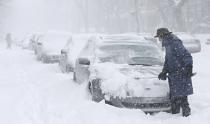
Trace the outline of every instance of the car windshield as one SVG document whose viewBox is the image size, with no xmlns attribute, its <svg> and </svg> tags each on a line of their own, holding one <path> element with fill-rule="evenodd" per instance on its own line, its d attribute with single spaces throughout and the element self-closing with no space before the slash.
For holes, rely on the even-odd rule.
<svg viewBox="0 0 210 124">
<path fill-rule="evenodd" d="M 151 45 L 146 45 L 128 44 L 113 44 L 111 45 L 104 45 L 100 47 L 99 48 L 97 51 L 98 57 L 100 62 L 112 62 L 118 64 L 122 64 L 139 65 L 162 65 L 162 63 L 161 58 L 160 60 L 161 55 L 157 47 L 155 47 Z"/>
</svg>

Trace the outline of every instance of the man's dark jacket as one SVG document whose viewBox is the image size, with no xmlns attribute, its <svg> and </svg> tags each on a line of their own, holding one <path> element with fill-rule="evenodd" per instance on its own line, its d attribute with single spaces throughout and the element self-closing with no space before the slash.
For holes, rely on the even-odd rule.
<svg viewBox="0 0 210 124">
<path fill-rule="evenodd" d="M 169 34 L 163 38 L 163 39 L 162 45 L 165 47 L 166 51 L 164 66 L 163 70 L 167 72 L 168 72 L 168 78 L 170 90 L 170 96 L 173 97 L 187 96 L 193 94 L 193 90 L 191 77 L 187 75 L 187 71 L 186 67 L 188 67 L 193 66 L 193 62 L 191 54 L 189 53 L 183 45 L 182 41 L 179 38 L 172 34 Z"/>
</svg>

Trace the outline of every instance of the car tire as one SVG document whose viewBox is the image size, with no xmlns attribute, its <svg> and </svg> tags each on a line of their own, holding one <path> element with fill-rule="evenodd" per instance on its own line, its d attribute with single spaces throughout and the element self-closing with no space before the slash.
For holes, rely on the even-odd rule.
<svg viewBox="0 0 210 124">
<path fill-rule="evenodd" d="M 101 80 L 97 79 L 95 81 L 94 79 L 91 83 L 90 81 L 88 85 L 89 89 L 90 93 L 91 93 L 92 101 L 97 102 L 99 102 L 103 100 L 104 98 L 104 96 L 100 87 L 100 83 L 98 82 Z"/>
</svg>

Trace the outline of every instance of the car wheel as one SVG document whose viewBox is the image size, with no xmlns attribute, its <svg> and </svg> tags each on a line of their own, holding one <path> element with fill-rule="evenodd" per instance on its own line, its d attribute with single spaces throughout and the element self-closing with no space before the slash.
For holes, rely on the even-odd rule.
<svg viewBox="0 0 210 124">
<path fill-rule="evenodd" d="M 94 81 L 88 83 L 90 84 L 88 85 L 90 93 L 91 93 L 92 100 L 96 102 L 99 102 L 103 100 L 104 98 L 104 96 L 100 87 L 100 80 L 99 79 L 95 79 L 97 80 L 92 80 Z"/>
</svg>

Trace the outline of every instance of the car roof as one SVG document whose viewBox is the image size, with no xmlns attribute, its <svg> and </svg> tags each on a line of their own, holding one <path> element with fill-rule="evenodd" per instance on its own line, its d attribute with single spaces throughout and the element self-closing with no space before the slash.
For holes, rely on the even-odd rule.
<svg viewBox="0 0 210 124">
<path fill-rule="evenodd" d="M 103 38 L 96 44 L 97 46 L 110 45 L 118 45 L 116 44 L 120 45 L 118 44 L 125 45 L 144 45 L 157 46 L 150 40 L 148 40 L 142 37 L 136 36 L 129 37 L 125 36 L 121 36 L 119 37 Z"/>
<path fill-rule="evenodd" d="M 141 38 L 141 37 L 135 34 L 115 34 L 113 35 L 104 35 L 100 37 L 102 40 L 136 40 L 140 38 Z"/>
<path fill-rule="evenodd" d="M 88 48 L 93 48 L 94 50 L 94 51 L 99 48 L 103 46 L 112 45 L 136 45 L 147 46 L 151 46 L 151 48 L 156 48 L 154 49 L 160 50 L 158 45 L 153 41 L 149 39 L 145 39 L 144 37 L 136 35 L 129 35 L 129 36 L 122 34 L 124 35 L 107 35 L 92 37 L 89 39 L 85 46 L 81 51 L 79 54 L 79 57 L 88 57 L 90 55 L 89 50 L 91 49 L 85 49 Z"/>
</svg>

